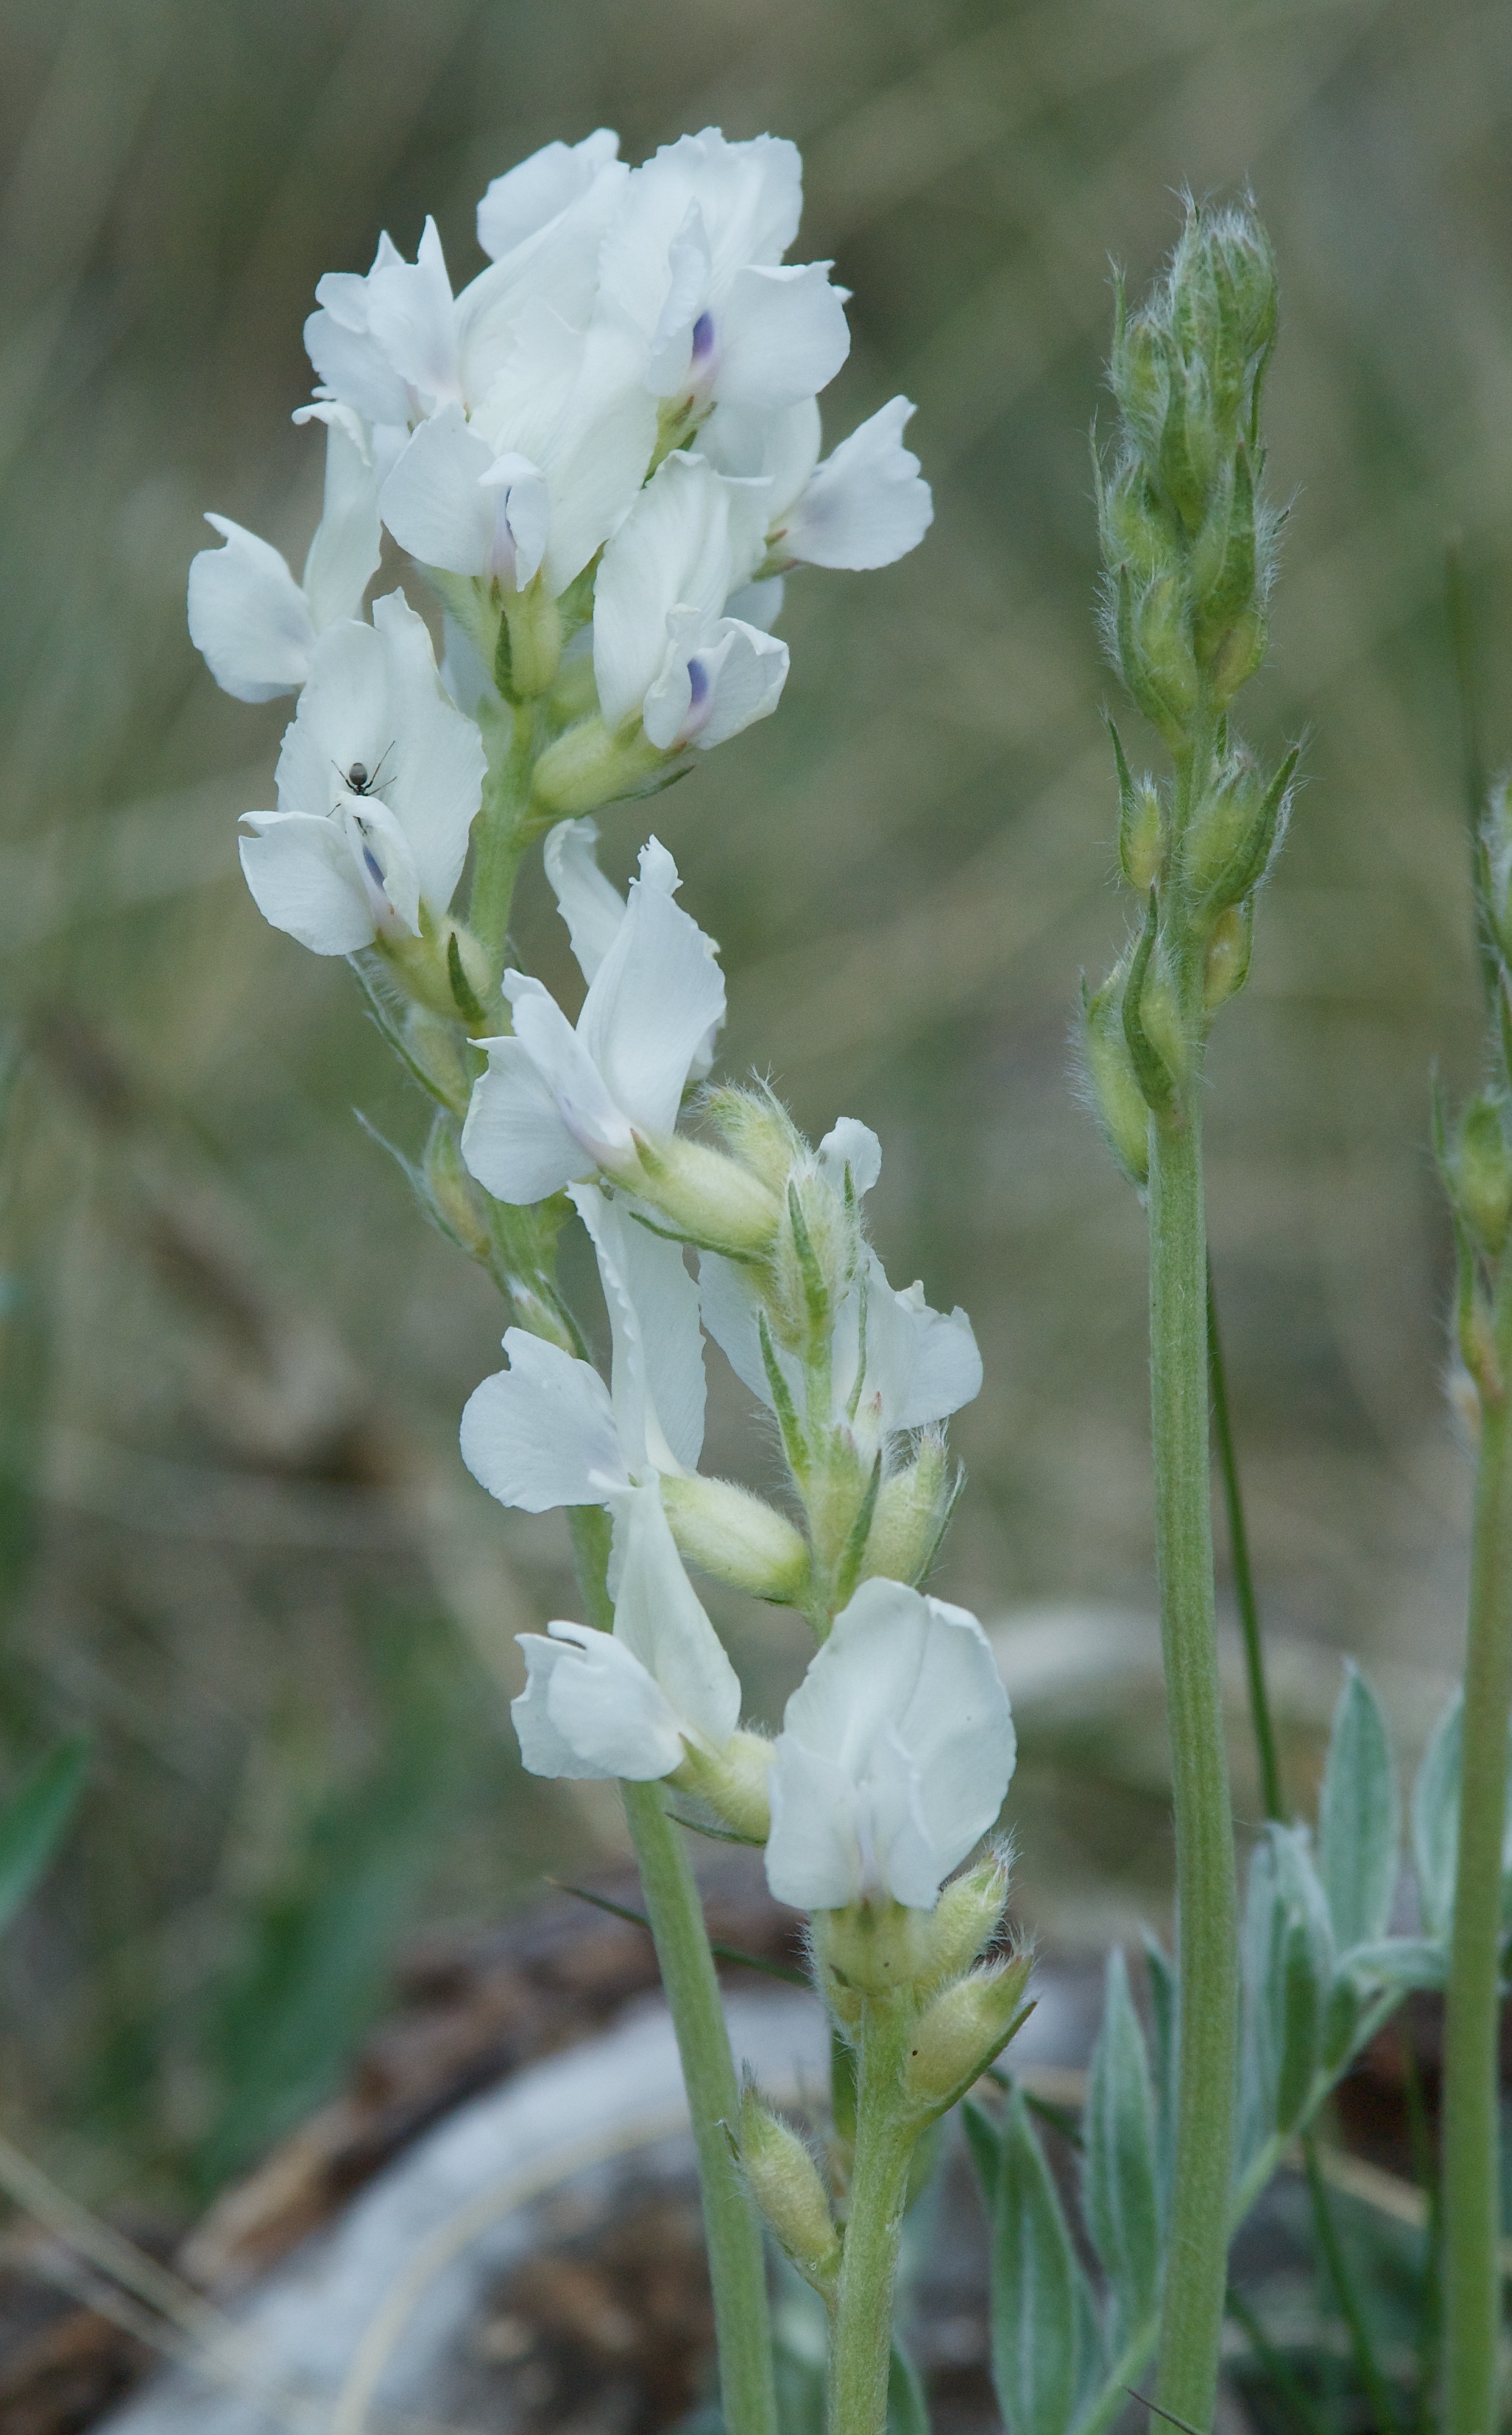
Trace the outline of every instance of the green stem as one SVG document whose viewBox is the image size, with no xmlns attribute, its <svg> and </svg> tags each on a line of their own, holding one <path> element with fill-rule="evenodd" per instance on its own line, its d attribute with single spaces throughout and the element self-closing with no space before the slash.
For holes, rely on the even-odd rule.
<svg viewBox="0 0 1512 2435">
<path fill-rule="evenodd" d="M 1512 1258 L 1504 1258 L 1496 1292 L 1495 1338 L 1500 1378 L 1483 1384 L 1463 1717 L 1463 1766 L 1456 1884 L 1446 2007 L 1443 2109 L 1444 2426 L 1447 2435 L 1495 2435 L 1498 2419 L 1498 2347 L 1500 2325 L 1499 1957 L 1509 1713 L 1512 1709 L 1512 1421 L 1503 1382 L 1512 1373 Z"/>
<path fill-rule="evenodd" d="M 900 2083 L 915 2014 L 907 2000 L 881 1998 L 865 2003 L 860 2037 L 854 2161 L 831 2339 L 827 2435 L 885 2435 L 892 2343 L 893 2296 L 911 2160 L 918 2134 L 918 2123 L 902 2111 Z"/>
<path fill-rule="evenodd" d="M 1212 2423 L 1225 2301 L 1237 2030 L 1237 1977 L 1235 1863 L 1215 1631 L 1211 1511 L 1206 1250 L 1200 1145 L 1200 1078 L 1194 1077 L 1180 1112 L 1152 1118 L 1150 1184 L 1152 1424 L 1162 1644 L 1171 1746 L 1178 1913 L 1180 2031 L 1177 2133 L 1170 2234 L 1165 2269 L 1157 2399 L 1162 2409 L 1200 2428 Z"/>
<path fill-rule="evenodd" d="M 490 764 L 473 845 L 473 874 L 469 904 L 469 926 L 485 950 L 495 976 L 503 970 L 514 889 L 529 839 L 524 832 L 524 810 L 528 801 L 533 765 L 533 723 L 528 712 L 516 711 L 507 727 L 489 730 Z"/>
<path fill-rule="evenodd" d="M 1251 1721 L 1265 1817 L 1276 1823 L 1284 1821 L 1284 1799 L 1277 1740 L 1269 1703 L 1261 1629 L 1236 1454 L 1231 1429 L 1225 1364 L 1211 1258 L 1207 1262 L 1207 1312 L 1209 1368 L 1213 1432 L 1225 1501 L 1235 1597 L 1244 1643 Z"/>
<path fill-rule="evenodd" d="M 621 1787 L 667 2002 L 675 2028 L 696 2142 L 717 2339 L 726 2435 L 778 2435 L 765 2259 L 759 2222 L 732 2156 L 727 2128 L 737 2121 L 739 2099 L 734 2064 L 699 1895 L 681 1833 L 666 1814 L 660 1784 L 624 1783 Z M 613 1623 L 607 1584 L 608 1518 L 600 1508 L 572 1509 L 575 1556 L 590 1617 L 603 1629 Z"/>
</svg>

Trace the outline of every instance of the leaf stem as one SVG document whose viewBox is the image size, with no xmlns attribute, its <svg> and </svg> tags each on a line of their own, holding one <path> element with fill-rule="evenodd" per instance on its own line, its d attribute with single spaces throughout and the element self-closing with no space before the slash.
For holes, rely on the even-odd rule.
<svg viewBox="0 0 1512 2435">
<path fill-rule="evenodd" d="M 1487 1383 L 1481 1390 L 1481 1435 L 1472 1538 L 1457 1872 L 1446 2006 L 1443 2112 L 1444 2426 L 1447 2435 L 1492 2435 L 1498 2425 L 1498 2352 L 1500 2326 L 1499 1958 L 1509 1714 L 1512 1710 L 1512 1424 L 1504 1391 Z M 1495 1331 L 1501 1378 L 1512 1374 L 1512 1258 L 1503 1260 L 1496 1292 Z"/>
<path fill-rule="evenodd" d="M 761 2230 L 732 2154 L 726 2128 L 737 2121 L 739 2101 L 735 2069 L 699 1895 L 681 1834 L 667 1815 L 660 1784 L 625 1782 L 621 1787 L 666 1997 L 675 2028 L 696 2143 L 717 2335 L 724 2423 L 729 2435 L 778 2435 L 768 2304 Z M 609 1524 L 602 1508 L 572 1508 L 575 1557 L 589 1615 L 603 1629 L 613 1623 L 607 1583 Z"/>
</svg>

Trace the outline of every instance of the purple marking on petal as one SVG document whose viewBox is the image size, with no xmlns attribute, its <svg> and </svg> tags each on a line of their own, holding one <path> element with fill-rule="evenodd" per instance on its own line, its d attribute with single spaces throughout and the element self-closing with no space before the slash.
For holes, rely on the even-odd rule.
<svg viewBox="0 0 1512 2435">
<path fill-rule="evenodd" d="M 695 365 L 700 362 L 713 353 L 715 337 L 715 328 L 713 314 L 706 310 L 697 317 L 692 334 L 692 358 Z"/>
<path fill-rule="evenodd" d="M 696 710 L 703 704 L 709 694 L 709 678 L 703 664 L 696 657 L 687 662 L 690 685 L 690 709 Z"/>
<path fill-rule="evenodd" d="M 362 858 L 368 872 L 377 888 L 387 894 L 387 884 L 384 872 L 369 846 L 365 842 L 362 848 Z"/>
</svg>

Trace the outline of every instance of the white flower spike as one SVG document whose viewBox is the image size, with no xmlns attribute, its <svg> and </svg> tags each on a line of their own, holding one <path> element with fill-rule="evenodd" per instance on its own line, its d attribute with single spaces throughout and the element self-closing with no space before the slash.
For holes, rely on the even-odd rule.
<svg viewBox="0 0 1512 2435">
<path fill-rule="evenodd" d="M 511 1708 L 525 1768 L 541 1776 L 646 1781 L 672 1775 L 694 1753 L 717 1756 L 737 1732 L 741 1701 L 740 1683 L 681 1565 L 655 1486 L 626 1491 L 615 1516 L 616 1574 L 615 1620 L 611 1634 L 568 1622 L 552 1622 L 548 1636 L 520 1635 L 527 1665 L 527 1687 Z"/>
<path fill-rule="evenodd" d="M 206 520 L 223 536 L 224 547 L 199 552 L 191 563 L 188 588 L 189 633 L 222 690 L 253 704 L 299 690 L 309 675 L 317 637 L 334 622 L 357 615 L 381 555 L 378 500 L 381 469 L 370 432 L 350 407 L 320 404 L 300 409 L 293 420 L 324 422 L 327 440 L 323 511 L 298 583 L 282 555 L 267 543 L 229 519 L 211 513 Z"/>
<path fill-rule="evenodd" d="M 286 732 L 277 771 L 278 810 L 245 814 L 241 858 L 249 885 L 264 917 L 320 955 L 351 955 L 381 936 L 402 941 L 446 913 L 462 870 L 471 825 L 480 802 L 486 762 L 478 732 L 441 689 L 425 624 L 397 591 L 374 603 L 372 626 L 343 619 L 318 637 L 295 720 Z"/>
<path fill-rule="evenodd" d="M 498 1199 L 520 1205 L 537 1200 L 599 1171 L 633 1183 L 639 1175 L 637 1134 L 654 1143 L 672 1135 L 684 1089 L 712 1028 L 723 1019 L 726 993 L 712 943 L 672 898 L 679 882 L 673 860 L 654 838 L 644 850 L 625 917 L 593 978 L 576 1029 L 539 981 L 511 970 L 502 982 L 516 1026 L 512 1036 L 479 1042 L 489 1054 L 489 1070 L 475 1085 L 462 1136 L 463 1156 L 472 1172 Z"/>
<path fill-rule="evenodd" d="M 765 486 L 729 481 L 700 458 L 679 453 L 664 460 L 605 550 L 596 581 L 593 630 L 594 670 L 602 717 L 611 729 L 640 717 L 651 745 L 669 753 L 691 744 L 709 750 L 775 710 L 789 669 L 787 646 L 770 633 L 725 613 L 729 596 L 748 582 L 761 555 Z"/>
<path fill-rule="evenodd" d="M 631 1486 L 695 1471 L 703 1441 L 705 1380 L 696 1293 L 679 1246 L 639 1225 L 592 1185 L 574 1187 L 573 1198 L 594 1244 L 611 1328 L 612 1355 L 609 1387 L 592 1365 L 516 1327 L 503 1338 L 510 1367 L 480 1383 L 463 1411 L 460 1441 L 464 1461 L 500 1502 L 532 1511 L 609 1500 Z"/>
<path fill-rule="evenodd" d="M 912 1908 L 932 1909 L 944 1880 L 996 1822 L 1015 1763 L 1015 1737 L 1008 1701 L 982 1628 L 968 1612 L 891 1581 L 873 1579 L 857 1591 L 788 1702 L 770 1779 L 771 1830 L 766 1857 L 768 1881 L 779 1899 L 809 1911 L 838 1909 L 859 1902 L 889 1899 Z"/>
</svg>

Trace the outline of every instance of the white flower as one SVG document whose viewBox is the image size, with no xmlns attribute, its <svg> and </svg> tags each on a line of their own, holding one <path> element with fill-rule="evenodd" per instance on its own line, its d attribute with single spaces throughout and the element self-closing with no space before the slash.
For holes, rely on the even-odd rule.
<svg viewBox="0 0 1512 2435">
<path fill-rule="evenodd" d="M 596 857 L 598 825 L 593 818 L 558 823 L 545 838 L 543 852 L 544 868 L 568 932 L 574 955 L 587 983 L 593 982 L 627 916 L 627 901 L 599 869 Z M 643 858 L 644 876 L 671 894 L 679 882 L 671 856 L 659 847 Z M 690 1066 L 690 1081 L 703 1080 L 713 1065 L 719 1024 L 713 1023 Z M 713 941 L 705 940 L 705 952 L 713 955 Z"/>
<path fill-rule="evenodd" d="M 277 771 L 279 809 L 247 814 L 240 858 L 252 894 L 266 919 L 320 955 L 349 954 L 385 936 L 420 935 L 422 906 L 435 917 L 445 913 L 460 875 L 486 768 L 479 734 L 440 687 L 425 624 L 397 591 L 374 603 L 372 626 L 347 619 L 327 628 L 314 647 L 308 682 L 284 742 Z"/>
<path fill-rule="evenodd" d="M 703 1441 L 705 1383 L 697 1296 L 679 1245 L 648 1231 L 590 1185 L 575 1187 L 572 1196 L 594 1244 L 611 1328 L 611 1372 L 608 1388 L 593 1366 L 516 1327 L 503 1338 L 510 1368 L 481 1382 L 463 1410 L 460 1440 L 463 1458 L 474 1476 L 500 1502 L 532 1511 L 608 1500 L 629 1486 L 696 1469 Z"/>
<path fill-rule="evenodd" d="M 472 1174 L 498 1199 L 519 1204 L 535 1201 L 599 1170 L 633 1179 L 638 1133 L 653 1140 L 671 1135 L 691 1070 L 725 1010 L 724 982 L 710 941 L 672 900 L 679 877 L 670 856 L 654 838 L 641 853 L 640 877 L 631 883 L 627 911 L 592 980 L 576 1029 L 539 981 L 511 970 L 502 983 L 514 1018 L 514 1035 L 482 1042 L 490 1067 L 475 1085 L 462 1136 L 462 1154 Z"/>
<path fill-rule="evenodd" d="M 698 435 L 697 447 L 718 469 L 730 475 L 765 478 L 769 484 L 767 559 L 772 565 L 805 563 L 831 568 L 871 569 L 892 563 L 916 546 L 933 520 L 933 498 L 916 456 L 902 444 L 902 432 L 916 408 L 901 395 L 883 406 L 819 462 L 820 421 L 816 400 L 806 400 L 779 415 L 762 416 L 720 406 Z"/>
<path fill-rule="evenodd" d="M 787 647 L 767 632 L 724 613 L 730 595 L 748 580 L 760 557 L 764 505 L 759 487 L 726 480 L 701 458 L 679 453 L 665 459 L 607 546 L 596 577 L 593 625 L 594 671 L 602 715 L 611 729 L 639 715 L 651 744 L 668 752 L 690 743 L 709 749 L 775 710 L 789 667 Z"/>
<path fill-rule="evenodd" d="M 611 130 L 601 128 L 574 147 L 553 141 L 491 182 L 476 210 L 477 241 L 516 289 L 542 296 L 573 326 L 586 324 L 597 293 L 599 253 L 604 232 L 623 199 L 629 169 L 616 158 L 619 139 Z"/>
<path fill-rule="evenodd" d="M 831 1909 L 886 1896 L 912 1908 L 932 1908 L 944 1879 L 994 1823 L 1013 1770 L 1015 1739 L 1008 1701 L 982 1628 L 969 1613 L 886 1580 L 861 1585 L 788 1702 L 770 1781 L 771 1830 L 766 1857 L 767 1876 L 777 1898 L 804 1909 Z"/>
<path fill-rule="evenodd" d="M 542 568 L 545 592 L 554 598 L 573 580 L 623 519 L 644 480 L 655 442 L 657 411 L 644 386 L 644 347 L 627 324 L 602 315 L 579 332 L 544 302 L 530 302 L 516 321 L 513 343 L 482 405 L 469 418 L 454 399 L 417 427 L 384 487 L 383 518 L 397 540 L 424 564 L 522 590 Z"/>
<path fill-rule="evenodd" d="M 453 403 L 468 410 L 482 404 L 513 349 L 518 317 L 541 293 L 532 270 L 503 262 L 491 265 L 455 297 L 434 219 L 427 217 L 414 264 L 406 261 L 385 232 L 369 273 L 326 273 L 317 285 L 318 310 L 304 323 L 305 347 L 322 386 L 320 395 L 347 403 L 374 425 L 405 427 Z M 539 275 L 549 280 L 549 264 L 541 263 Z"/>
<path fill-rule="evenodd" d="M 210 513 L 206 519 L 224 538 L 224 547 L 198 552 L 191 563 L 188 587 L 189 633 L 220 687 L 243 701 L 261 702 L 299 689 L 306 681 L 317 636 L 337 620 L 356 616 L 382 553 L 377 503 L 381 473 L 371 436 L 354 411 L 341 406 L 318 405 L 300 409 L 293 420 L 324 422 L 327 443 L 323 510 L 298 584 L 280 552 L 228 518 Z"/>
<path fill-rule="evenodd" d="M 796 234 L 801 209 L 801 166 L 795 146 L 767 136 L 730 145 L 715 128 L 663 147 L 630 176 L 600 259 L 603 293 L 630 315 L 649 341 L 648 386 L 697 412 L 715 400 L 769 411 L 815 393 L 833 378 L 850 352 L 843 292 L 829 285 L 829 265 L 783 266 L 781 258 Z"/>
<path fill-rule="evenodd" d="M 693 1749 L 718 1753 L 737 1730 L 741 1700 L 739 1682 L 679 1559 L 655 1486 L 627 1491 L 614 1518 L 617 1577 L 614 1629 L 610 1634 L 567 1622 L 552 1622 L 548 1636 L 520 1635 L 527 1665 L 527 1688 L 511 1705 L 524 1766 L 538 1775 L 586 1779 L 621 1778 L 646 1782 L 676 1771 Z"/>
<path fill-rule="evenodd" d="M 893 1288 L 868 1245 L 835 1318 L 832 1359 L 832 1420 L 848 1425 L 868 1455 L 892 1436 L 943 1419 L 975 1397 L 982 1384 L 982 1364 L 970 1319 L 958 1305 L 948 1317 L 927 1306 L 920 1281 L 901 1291 Z M 741 1265 L 707 1252 L 699 1258 L 703 1322 L 743 1382 L 771 1408 L 772 1392 L 760 1342 L 758 1300 Z M 839 1193 L 847 1167 L 858 1200 L 876 1183 L 882 1156 L 876 1135 L 854 1119 L 843 1118 L 819 1145 L 816 1166 Z M 778 1346 L 774 1356 L 800 1407 L 803 1399 L 803 1372 L 795 1357 Z"/>
</svg>

